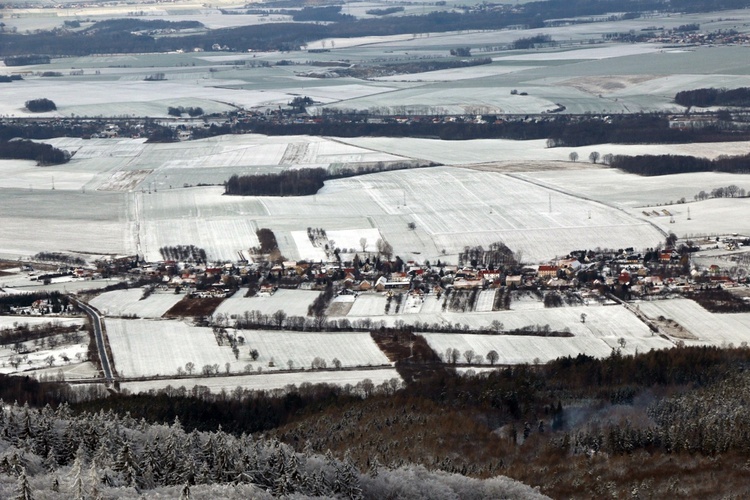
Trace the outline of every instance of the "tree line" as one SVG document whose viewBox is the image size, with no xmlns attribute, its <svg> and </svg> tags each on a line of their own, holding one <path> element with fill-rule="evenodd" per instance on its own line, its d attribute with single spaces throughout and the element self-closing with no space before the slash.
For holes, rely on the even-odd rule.
<svg viewBox="0 0 750 500">
<path fill-rule="evenodd" d="M 700 107 L 723 106 L 750 107 L 750 88 L 744 87 L 734 89 L 718 88 L 703 88 L 678 92 L 675 96 L 675 102 L 683 106 L 690 107 L 695 106 Z"/>
<path fill-rule="evenodd" d="M 657 176 L 684 173 L 705 172 L 750 173 L 750 155 L 737 156 L 731 157 L 722 156 L 713 160 L 699 157 L 675 155 L 644 155 L 632 156 L 616 155 L 611 159 L 610 166 L 631 173 L 644 176 Z"/>
</svg>

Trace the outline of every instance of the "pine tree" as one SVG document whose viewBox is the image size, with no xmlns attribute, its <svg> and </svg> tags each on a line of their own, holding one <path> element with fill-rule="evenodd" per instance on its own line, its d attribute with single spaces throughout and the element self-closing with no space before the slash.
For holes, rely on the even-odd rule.
<svg viewBox="0 0 750 500">
<path fill-rule="evenodd" d="M 131 448 L 129 441 L 126 440 L 123 444 L 118 453 L 113 469 L 120 473 L 126 485 L 135 488 L 138 477 L 138 468 L 137 461 Z"/>
<path fill-rule="evenodd" d="M 83 443 L 82 442 L 76 453 L 76 457 L 70 472 L 70 475 L 72 479 L 71 496 L 77 500 L 84 500 L 83 470 L 85 459 L 85 452 Z"/>
<path fill-rule="evenodd" d="M 33 496 L 31 488 L 28 481 L 25 468 L 23 468 L 19 476 L 17 481 L 16 492 L 15 500 L 33 500 Z"/>
<path fill-rule="evenodd" d="M 92 462 L 89 471 L 90 490 L 90 495 L 91 499 L 96 500 L 102 500 L 102 495 L 100 489 L 99 490 L 101 481 L 96 466 L 94 462 Z"/>
</svg>

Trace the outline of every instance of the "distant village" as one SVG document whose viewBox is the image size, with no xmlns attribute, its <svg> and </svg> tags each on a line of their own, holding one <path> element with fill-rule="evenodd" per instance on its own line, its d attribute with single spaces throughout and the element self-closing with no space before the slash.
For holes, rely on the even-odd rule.
<svg viewBox="0 0 750 500">
<path fill-rule="evenodd" d="M 55 272 L 37 273 L 29 263 L 22 268 L 32 280 L 48 283 L 60 279 L 86 280 L 113 277 L 125 278 L 149 291 L 172 291 L 199 298 L 224 298 L 233 294 L 242 286 L 248 296 L 270 296 L 280 289 L 331 290 L 336 294 L 383 293 L 390 297 L 407 293 L 419 297 L 430 295 L 440 298 L 443 294 L 473 292 L 492 289 L 535 291 L 551 307 L 562 305 L 561 298 L 566 292 L 575 291 L 579 300 L 604 300 L 613 296 L 623 300 L 717 288 L 729 289 L 750 284 L 750 279 L 735 262 L 723 267 L 715 264 L 702 268 L 693 264 L 693 256 L 702 250 L 733 252 L 741 259 L 750 260 L 750 255 L 740 251 L 750 243 L 750 239 L 735 235 L 678 243 L 676 238 L 669 238 L 664 248 L 639 252 L 632 248 L 609 250 L 581 250 L 540 265 L 520 264 L 509 249 L 498 242 L 486 250 L 481 247 L 467 248 L 459 256 L 458 263 L 404 261 L 398 257 L 389 260 L 379 253 L 355 253 L 350 260 L 339 259 L 343 254 L 332 251 L 330 261 L 269 260 L 267 255 L 257 255 L 253 261 L 210 263 L 200 259 L 205 253 L 198 251 L 185 260 L 164 260 L 157 262 L 146 262 L 135 256 L 98 261 L 95 266 L 60 266 Z M 51 312 L 50 304 L 39 301 L 20 314 L 43 314 Z M 499 298 L 495 310 L 507 308 Z"/>
</svg>

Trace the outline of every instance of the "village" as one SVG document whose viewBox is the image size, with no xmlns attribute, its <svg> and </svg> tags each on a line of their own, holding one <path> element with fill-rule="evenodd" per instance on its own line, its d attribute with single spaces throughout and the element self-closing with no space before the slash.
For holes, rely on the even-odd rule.
<svg viewBox="0 0 750 500">
<path fill-rule="evenodd" d="M 108 287 L 143 287 L 145 299 L 152 292 L 172 292 L 190 298 L 224 299 L 239 292 L 248 297 L 270 297 L 280 289 L 328 292 L 327 300 L 317 305 L 312 315 L 328 315 L 327 309 L 335 297 L 344 295 L 381 294 L 387 297 L 386 315 L 393 298 L 399 306 L 403 295 L 422 302 L 428 295 L 437 299 L 464 296 L 458 304 L 445 300 L 443 306 L 467 313 L 477 310 L 478 292 L 495 290 L 491 306 L 485 305 L 480 310 L 500 311 L 510 309 L 512 291 L 532 291 L 548 307 L 610 301 L 614 298 L 625 300 L 685 294 L 707 289 L 741 289 L 750 285 L 750 279 L 743 268 L 749 256 L 741 251 L 750 243 L 750 239 L 735 235 L 680 242 L 671 234 L 664 247 L 639 252 L 633 248 L 601 250 L 580 250 L 539 265 L 529 265 L 519 262 L 510 250 L 499 242 L 488 249 L 467 247 L 456 263 L 407 261 L 378 252 L 344 253 L 337 248 L 330 252 L 330 260 L 314 262 L 286 260 L 276 252 L 276 258 L 256 253 L 253 261 L 213 263 L 200 259 L 206 252 L 194 251 L 189 259 L 146 262 L 136 256 L 97 261 L 93 266 L 60 265 L 55 271 L 35 271 L 32 263 L 25 263 L 19 269 L 30 281 L 48 285 L 77 281 L 111 279 L 115 284 Z M 8 311 L 12 314 L 39 315 L 63 312 L 60 308 L 39 299 L 30 306 Z M 696 262 L 719 262 L 723 259 L 726 263 L 701 265 Z"/>
</svg>

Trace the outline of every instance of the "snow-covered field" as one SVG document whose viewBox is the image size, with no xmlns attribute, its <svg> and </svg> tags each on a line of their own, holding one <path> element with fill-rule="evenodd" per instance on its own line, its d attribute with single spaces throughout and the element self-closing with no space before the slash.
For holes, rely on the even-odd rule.
<svg viewBox="0 0 750 500">
<path fill-rule="evenodd" d="M 102 293 L 88 302 L 106 316 L 119 316 L 134 315 L 144 318 L 159 318 L 176 303 L 183 299 L 185 295 L 158 291 L 150 294 L 147 298 L 142 300 L 144 290 L 140 288 L 118 290 Z"/>
<path fill-rule="evenodd" d="M 397 371 L 393 367 L 367 370 L 312 371 L 247 375 L 226 377 L 209 377 L 129 382 L 121 384 L 121 388 L 132 393 L 139 393 L 163 389 L 169 386 L 176 388 L 184 386 L 189 389 L 195 386 L 208 387 L 212 392 L 231 391 L 238 387 L 251 390 L 267 390 L 282 389 L 290 385 L 313 384 L 323 383 L 344 386 L 348 384 L 354 386 L 368 378 L 376 386 L 394 379 L 400 382 L 401 378 Z"/>
<path fill-rule="evenodd" d="M 320 293 L 320 292 L 301 290 L 278 289 L 272 296 L 266 296 L 244 297 L 242 290 L 222 302 L 216 310 L 214 315 L 222 314 L 230 317 L 242 315 L 246 312 L 257 310 L 264 314 L 270 315 L 281 309 L 289 316 L 307 316 L 308 307 Z"/>
<path fill-rule="evenodd" d="M 14 328 L 18 325 L 26 324 L 32 328 L 37 325 L 44 325 L 49 323 L 63 325 L 61 326 L 84 325 L 84 317 L 69 317 L 47 316 L 29 316 L 11 315 L 9 316 L 0 316 L 0 329 L 7 328 Z"/>
<path fill-rule="evenodd" d="M 139 235 L 142 252 L 150 259 L 159 258 L 158 249 L 164 245 L 192 243 L 205 248 L 211 258 L 234 260 L 237 253 L 257 244 L 255 229 L 262 227 L 272 228 L 286 259 L 311 258 L 305 238 L 292 232 L 312 227 L 324 227 L 338 245 L 345 243 L 356 249 L 362 236 L 367 237 L 369 249 L 379 233 L 402 258 L 449 261 L 466 246 L 485 245 L 501 240 L 515 251 L 523 251 L 523 258 L 532 262 L 567 253 L 574 248 L 653 246 L 664 237 L 648 223 L 604 205 L 557 192 L 499 173 L 450 168 L 433 168 L 390 172 L 331 181 L 314 197 L 221 197 L 222 189 L 209 187 L 167 191 L 143 195 L 136 192 Z M 408 228 L 412 221 L 417 228 Z"/>
<path fill-rule="evenodd" d="M 646 177 L 629 174 L 615 169 L 599 169 L 584 168 L 580 169 L 533 171 L 515 174 L 518 177 L 535 181 L 554 188 L 577 193 L 590 198 L 627 208 L 637 208 L 658 205 L 667 205 L 677 201 L 684 197 L 688 201 L 693 201 L 695 195 L 702 190 L 709 192 L 713 189 L 734 184 L 750 191 L 750 179 L 747 175 L 712 172 L 705 172 Z M 701 145 L 697 144 L 682 145 L 683 152 L 678 154 L 693 154 L 697 156 L 714 157 L 720 154 L 739 155 L 750 153 L 750 143 L 746 142 L 710 144 Z M 648 153 L 644 150 L 630 154 L 658 154 L 654 151 Z M 677 154 L 675 150 L 664 154 Z M 689 204 L 693 208 L 702 204 Z M 607 151 L 603 145 L 601 151 Z M 652 146 L 638 146 L 644 148 Z M 641 209 L 634 211 L 640 213 Z"/>
<path fill-rule="evenodd" d="M 564 161 L 567 168 L 576 166 L 569 159 L 570 152 L 577 152 L 579 157 L 578 163 L 585 167 L 591 152 L 599 152 L 601 156 L 606 154 L 621 155 L 657 155 L 664 154 L 687 155 L 715 158 L 721 155 L 744 155 L 750 153 L 750 141 L 714 143 L 686 144 L 623 145 L 619 144 L 599 144 L 574 148 L 562 147 L 548 148 L 545 140 L 518 141 L 502 139 L 481 139 L 461 141 L 443 141 L 435 139 L 372 137 L 343 138 L 343 140 L 358 147 L 388 152 L 392 154 L 427 160 L 450 165 L 462 165 L 476 163 L 533 161 Z M 579 175 L 585 175 L 586 169 Z"/>
<path fill-rule="evenodd" d="M 463 353 L 468 350 L 473 350 L 475 354 L 483 357 L 483 362 L 489 364 L 486 356 L 489 351 L 494 350 L 499 354 L 498 364 L 544 363 L 559 357 L 570 356 L 574 357 L 581 353 L 597 357 L 605 357 L 612 353 L 612 348 L 602 341 L 592 338 L 565 338 L 514 336 L 499 336 L 477 335 L 457 333 L 442 334 L 434 333 L 422 333 L 432 349 L 443 356 L 448 348 L 457 349 L 463 354 L 459 362 L 464 362 Z"/>
<path fill-rule="evenodd" d="M 492 318 L 503 322 L 505 329 L 547 324 L 554 330 L 570 329 L 574 336 L 569 338 L 507 335 L 485 335 L 462 333 L 422 333 L 432 348 L 439 354 L 444 354 L 448 348 L 457 349 L 461 352 L 460 362 L 464 363 L 463 352 L 470 350 L 483 357 L 483 363 L 490 364 L 485 355 L 491 350 L 498 351 L 500 364 L 543 363 L 564 356 L 575 356 L 582 354 L 598 357 L 609 356 L 615 348 L 626 354 L 632 354 L 649 350 L 670 348 L 675 345 L 664 338 L 652 335 L 649 329 L 632 314 L 620 306 L 583 306 L 550 309 L 511 311 L 481 315 L 464 315 L 465 323 L 472 324 L 476 316 L 483 316 L 487 326 Z M 581 321 L 581 313 L 586 314 L 585 323 Z M 454 315 L 455 321 L 460 321 L 460 316 Z"/>
<path fill-rule="evenodd" d="M 64 372 L 72 370 L 71 378 L 88 378 L 92 377 L 90 366 L 84 366 L 76 370 L 74 368 L 81 364 L 81 360 L 85 360 L 88 347 L 88 335 L 83 335 L 83 342 L 76 344 L 63 344 L 53 348 L 41 348 L 34 345 L 33 341 L 23 342 L 24 350 L 29 351 L 24 354 L 18 354 L 10 349 L 10 346 L 0 346 L 0 373 L 7 374 L 22 373 L 30 375 L 40 373 L 56 375 L 61 368 Z M 51 356 L 54 358 L 52 366 L 45 360 Z M 18 359 L 18 366 L 13 366 L 13 359 Z M 63 361 L 66 356 L 70 361 Z"/>
<path fill-rule="evenodd" d="M 196 373 L 200 373 L 203 366 L 217 364 L 223 374 L 227 362 L 231 373 L 244 373 L 250 364 L 253 370 L 271 371 L 289 369 L 289 360 L 294 368 L 309 368 L 316 357 L 323 359 L 329 367 L 333 365 L 333 358 L 338 359 L 343 367 L 391 365 L 367 333 L 306 333 L 271 331 L 237 331 L 246 340 L 240 349 L 240 357 L 236 360 L 229 345 L 219 346 L 210 328 L 194 327 L 179 321 L 163 321 L 106 319 L 106 327 L 114 358 L 115 367 L 121 376 L 130 377 L 176 374 L 178 368 L 189 362 L 195 363 Z M 259 355 L 258 360 L 252 360 L 249 354 L 250 349 L 258 349 Z"/>
<path fill-rule="evenodd" d="M 685 340 L 685 344 L 704 344 L 722 346 L 733 344 L 736 348 L 745 343 L 750 343 L 750 313 L 736 313 L 716 314 L 708 311 L 692 300 L 686 299 L 670 299 L 672 300 L 644 301 L 639 303 L 639 309 L 654 320 L 661 316 L 675 321 L 695 336 L 698 340 Z"/>
</svg>

